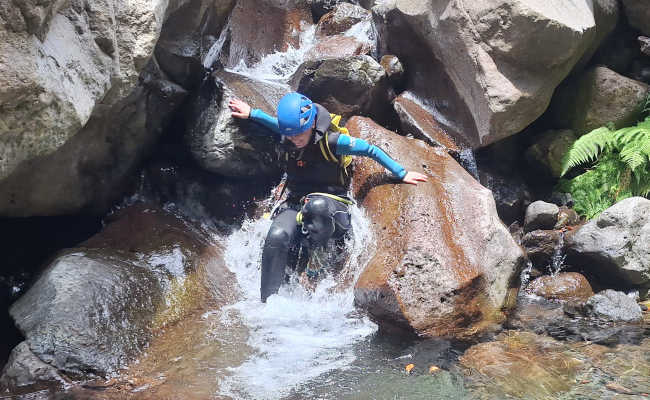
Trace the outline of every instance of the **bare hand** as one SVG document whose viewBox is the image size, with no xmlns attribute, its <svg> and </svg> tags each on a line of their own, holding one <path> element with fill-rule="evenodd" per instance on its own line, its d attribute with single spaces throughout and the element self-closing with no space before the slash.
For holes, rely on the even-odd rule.
<svg viewBox="0 0 650 400">
<path fill-rule="evenodd" d="M 420 182 L 426 182 L 427 180 L 427 176 L 421 173 L 412 171 L 408 171 L 407 173 L 402 179 L 403 182 L 416 185 Z"/>
<path fill-rule="evenodd" d="M 230 99 L 228 105 L 232 112 L 231 115 L 234 117 L 244 119 L 248 119 L 251 111 L 251 107 L 245 102 L 235 98 L 236 99 Z"/>
</svg>

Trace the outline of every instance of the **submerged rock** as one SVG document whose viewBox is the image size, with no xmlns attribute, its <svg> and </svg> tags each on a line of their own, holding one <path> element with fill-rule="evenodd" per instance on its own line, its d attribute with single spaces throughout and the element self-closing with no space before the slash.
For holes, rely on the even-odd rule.
<svg viewBox="0 0 650 400">
<path fill-rule="evenodd" d="M 504 398 L 512 396 L 516 398 L 541 399 L 553 398 L 570 389 L 575 383 L 574 379 L 583 365 L 582 361 L 567 353 L 569 346 L 553 339 L 528 332 L 507 331 L 499 335 L 495 341 L 477 344 L 469 348 L 460 359 L 461 366 L 465 368 L 469 379 L 476 382 L 495 398 Z"/>
<path fill-rule="evenodd" d="M 587 312 L 594 317 L 605 319 L 612 321 L 619 321 L 630 322 L 639 321 L 643 318 L 641 309 L 635 300 L 631 297 L 621 292 L 609 289 L 592 296 L 587 302 Z"/>
<path fill-rule="evenodd" d="M 574 272 L 564 272 L 553 276 L 543 276 L 534 280 L 528 285 L 527 290 L 529 292 L 547 299 L 580 302 L 586 302 L 594 293 L 587 279 L 581 274 Z"/>
<path fill-rule="evenodd" d="M 604 211 L 601 215 L 582 226 L 566 237 L 567 262 L 576 266 L 581 266 L 606 280 L 610 280 L 614 286 L 632 286 L 640 288 L 647 288 L 650 284 L 650 221 L 650 200 L 640 197 L 633 197 L 621 201 Z"/>
<path fill-rule="evenodd" d="M 397 183 L 386 174 L 380 166 L 370 159 L 359 159 L 355 167 L 353 190 L 355 198 L 363 205 L 372 221 L 378 249 L 359 278 L 355 287 L 355 304 L 364 309 L 385 329 L 398 327 L 425 336 L 469 337 L 483 331 L 503 317 L 501 310 L 510 281 L 523 261 L 523 253 L 497 216 L 494 201 L 489 191 L 478 184 L 457 162 L 441 149 L 433 148 L 419 141 L 398 136 L 380 127 L 369 119 L 354 117 L 346 125 L 352 134 L 381 147 L 408 169 L 425 172 L 430 182 L 414 186 Z"/>
</svg>

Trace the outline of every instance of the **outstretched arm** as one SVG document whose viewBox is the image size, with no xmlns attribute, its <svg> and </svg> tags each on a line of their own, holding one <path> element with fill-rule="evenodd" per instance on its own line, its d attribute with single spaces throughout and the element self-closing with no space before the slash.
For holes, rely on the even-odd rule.
<svg viewBox="0 0 650 400">
<path fill-rule="evenodd" d="M 407 171 L 398 163 L 389 156 L 380 148 L 370 144 L 363 139 L 355 138 L 345 135 L 339 135 L 336 148 L 336 155 L 357 155 L 369 157 L 376 161 L 390 171 L 403 182 L 416 185 L 420 182 L 427 182 L 427 175 L 412 171 Z"/>
<path fill-rule="evenodd" d="M 238 99 L 230 99 L 228 105 L 232 112 L 231 115 L 236 118 L 246 119 L 250 119 L 262 125 L 276 133 L 280 134 L 277 118 L 271 116 L 259 109 L 252 109 L 249 104 Z"/>
</svg>

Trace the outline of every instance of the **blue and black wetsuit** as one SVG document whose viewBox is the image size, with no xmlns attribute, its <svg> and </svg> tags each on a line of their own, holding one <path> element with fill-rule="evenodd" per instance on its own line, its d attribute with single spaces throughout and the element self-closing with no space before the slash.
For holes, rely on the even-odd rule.
<svg viewBox="0 0 650 400">
<path fill-rule="evenodd" d="M 303 209 L 303 226 L 297 225 L 296 216 L 303 205 L 298 201 L 308 194 L 318 192 L 344 196 L 348 193 L 349 183 L 348 174 L 340 163 L 327 159 L 320 142 L 327 140 L 327 147 L 338 157 L 349 155 L 365 156 L 374 159 L 400 179 L 406 175 L 407 171 L 378 147 L 360 139 L 330 131 L 331 120 L 329 112 L 321 105 L 315 104 L 317 113 L 314 132 L 310 144 L 299 150 L 289 142 L 285 143 L 280 133 L 277 118 L 271 116 L 258 109 L 252 109 L 249 118 L 261 124 L 277 134 L 281 142 L 280 159 L 287 175 L 288 200 L 275 216 L 265 242 L 262 258 L 261 299 L 264 303 L 269 295 L 276 293 L 286 278 L 285 269 L 289 261 L 295 254 L 305 236 L 322 237 L 324 232 L 334 238 L 341 238 L 350 228 L 350 216 L 346 205 L 338 201 L 326 198 L 320 198 L 311 204 L 308 210 Z M 289 263 L 294 264 L 295 260 Z"/>
</svg>

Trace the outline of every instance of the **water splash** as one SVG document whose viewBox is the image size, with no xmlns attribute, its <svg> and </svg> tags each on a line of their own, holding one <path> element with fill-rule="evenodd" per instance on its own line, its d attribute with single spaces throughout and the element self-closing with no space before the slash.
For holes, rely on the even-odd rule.
<svg viewBox="0 0 650 400">
<path fill-rule="evenodd" d="M 560 231 L 557 242 L 554 248 L 554 252 L 549 267 L 551 274 L 551 276 L 556 276 L 562 269 L 564 265 L 564 261 L 566 257 L 566 254 L 564 254 L 564 232 Z"/>
<path fill-rule="evenodd" d="M 240 366 L 228 369 L 219 384 L 220 390 L 219 395 L 241 399 L 270 399 L 281 398 L 310 380 L 329 371 L 345 369 L 357 358 L 353 346 L 376 331 L 376 325 L 357 312 L 354 307 L 353 285 L 372 252 L 370 225 L 360 209 L 353 207 L 351 211 L 354 234 L 346 245 L 351 257 L 340 274 L 351 277 L 348 286 L 343 286 L 330 276 L 326 276 L 317 286 L 313 294 L 307 291 L 293 279 L 291 283 L 282 287 L 279 293 L 268 298 L 266 304 L 259 301 L 260 263 L 263 242 L 271 222 L 264 219 L 247 221 L 225 241 L 225 259 L 228 266 L 235 274 L 243 295 L 243 300 L 224 309 L 222 316 L 226 324 L 242 320 L 251 332 L 247 344 L 255 350 L 254 355 Z"/>
</svg>

